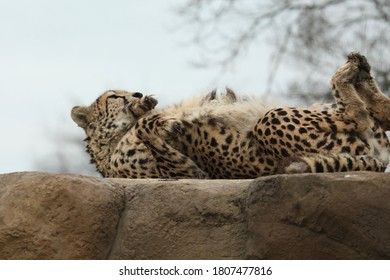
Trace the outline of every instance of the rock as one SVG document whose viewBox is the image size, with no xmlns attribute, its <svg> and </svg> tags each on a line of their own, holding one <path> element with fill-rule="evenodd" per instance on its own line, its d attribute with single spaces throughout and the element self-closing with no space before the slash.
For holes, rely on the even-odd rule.
<svg viewBox="0 0 390 280">
<path fill-rule="evenodd" d="M 316 174 L 286 175 L 257 179 L 251 184 L 247 200 L 248 228 L 249 234 L 246 258 L 261 259 L 390 259 L 390 173 L 360 173 Z"/>
<path fill-rule="evenodd" d="M 390 201 L 390 174 L 365 172 L 353 173 L 280 175 L 265 177 L 254 180 L 181 180 L 177 181 L 155 180 L 106 179 L 67 174 L 53 174 L 32 172 L 0 174 L 0 259 L 390 259 Z"/>
<path fill-rule="evenodd" d="M 110 182 L 76 175 L 54 175 L 39 173 L 13 173 L 0 176 L 0 259 L 107 259 L 116 233 L 116 229 L 124 205 L 122 188 L 111 186 Z"/>
<path fill-rule="evenodd" d="M 110 258 L 118 259 L 244 259 L 246 240 L 246 221 L 242 203 L 245 199 L 246 191 L 250 182 L 245 180 L 222 180 L 202 181 L 196 180 L 162 181 L 127 180 L 122 182 L 126 186 L 126 208 L 123 214 L 117 237 Z"/>
</svg>

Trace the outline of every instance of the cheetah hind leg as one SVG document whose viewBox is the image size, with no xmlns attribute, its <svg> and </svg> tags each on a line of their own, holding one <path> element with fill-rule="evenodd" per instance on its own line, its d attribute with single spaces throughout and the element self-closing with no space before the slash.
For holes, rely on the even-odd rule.
<svg viewBox="0 0 390 280">
<path fill-rule="evenodd" d="M 207 173 L 200 169 L 194 161 L 170 145 L 165 139 L 170 134 L 164 126 L 166 120 L 160 118 L 158 114 L 150 118 L 142 120 L 142 124 L 138 123 L 136 124 L 137 137 L 142 140 L 145 145 L 151 152 L 157 163 L 157 169 L 159 170 L 161 178 L 175 178 L 177 179 L 182 178 L 205 179 L 209 177 Z M 145 127 L 149 128 L 147 133 Z M 172 123 L 176 123 L 173 120 Z"/>
<path fill-rule="evenodd" d="M 385 130 L 390 130 L 390 98 L 384 95 L 382 91 L 379 88 L 375 80 L 370 73 L 371 68 L 365 56 L 363 56 L 358 53 L 353 53 L 349 55 L 355 57 L 360 61 L 359 69 L 359 73 L 356 80 L 354 84 L 356 90 L 361 99 L 365 102 L 367 108 L 372 115 L 379 123 L 381 127 Z"/>
<path fill-rule="evenodd" d="M 387 165 L 378 159 L 367 155 L 359 156 L 355 156 L 345 153 L 334 155 L 324 155 L 320 154 L 298 157 L 291 157 L 283 159 L 279 162 L 278 171 L 279 174 L 306 173 L 340 172 L 359 171 L 367 171 L 384 172 Z"/>
<path fill-rule="evenodd" d="M 361 75 L 362 61 L 356 53 L 351 53 L 348 57 L 347 63 L 340 67 L 333 76 L 331 81 L 332 83 L 332 92 L 336 102 L 337 106 L 334 116 L 339 120 L 335 122 L 338 127 L 343 127 L 343 121 L 347 123 L 352 122 L 356 124 L 355 131 L 363 132 L 367 130 L 372 124 L 364 101 L 360 97 L 355 88 L 354 83 L 359 79 L 359 75 Z M 341 121 L 341 126 L 337 125 Z"/>
</svg>

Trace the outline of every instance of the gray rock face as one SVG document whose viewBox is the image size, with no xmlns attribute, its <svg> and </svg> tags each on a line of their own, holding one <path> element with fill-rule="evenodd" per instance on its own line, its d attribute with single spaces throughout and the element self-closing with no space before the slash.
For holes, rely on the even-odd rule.
<svg viewBox="0 0 390 280">
<path fill-rule="evenodd" d="M 248 228 L 249 234 L 246 258 L 262 259 L 390 259 L 390 174 L 367 173 L 280 176 L 258 179 L 251 185 L 247 198 Z"/>
<path fill-rule="evenodd" d="M 116 234 L 116 230 L 124 204 L 123 197 L 123 190 L 105 181 L 73 175 L 53 175 L 38 173 L 15 173 L 0 176 L 0 259 L 103 259 L 107 258 Z"/>
<path fill-rule="evenodd" d="M 56 174 L 26 172 L 0 175 L 0 259 L 390 259 L 390 173 L 357 173 L 281 175 L 265 177 L 254 180 L 184 180 L 174 181 L 152 180 L 105 179 L 69 174 Z"/>
</svg>

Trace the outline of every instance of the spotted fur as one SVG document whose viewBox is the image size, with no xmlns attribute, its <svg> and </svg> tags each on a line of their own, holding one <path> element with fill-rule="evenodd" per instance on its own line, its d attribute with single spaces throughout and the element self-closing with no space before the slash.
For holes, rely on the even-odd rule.
<svg viewBox="0 0 390 280">
<path fill-rule="evenodd" d="M 87 150 L 90 154 L 92 160 L 104 177 L 143 178 L 251 178 L 279 173 L 325 172 L 338 172 L 359 170 L 384 171 L 389 160 L 389 142 L 384 131 L 390 127 L 389 112 L 390 100 L 380 91 L 370 73 L 369 65 L 364 56 L 354 53 L 348 57 L 347 63 L 338 70 L 332 79 L 332 86 L 336 104 L 331 106 L 318 106 L 307 109 L 281 107 L 272 109 L 270 105 L 255 99 L 239 97 L 229 89 L 225 95 L 219 95 L 214 91 L 202 98 L 197 98 L 160 110 L 154 109 L 158 101 L 151 96 L 121 91 L 109 91 L 100 96 L 90 107 L 75 107 L 72 111 L 72 119 L 87 132 Z"/>
</svg>

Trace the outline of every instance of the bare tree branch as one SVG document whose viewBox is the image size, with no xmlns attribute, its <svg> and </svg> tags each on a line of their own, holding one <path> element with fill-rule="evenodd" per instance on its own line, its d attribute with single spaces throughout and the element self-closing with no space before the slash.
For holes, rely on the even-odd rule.
<svg viewBox="0 0 390 280">
<path fill-rule="evenodd" d="M 390 5 L 389 0 L 281 0 L 277 1 L 265 0 L 261 1 L 239 0 L 189 0 L 177 10 L 179 15 L 184 21 L 184 25 L 194 32 L 192 43 L 199 46 L 203 55 L 202 60 L 196 62 L 199 67 L 217 66 L 224 68 L 236 62 L 245 51 L 257 40 L 269 41 L 273 50 L 270 61 L 270 70 L 267 89 L 271 92 L 274 84 L 277 79 L 277 71 L 281 66 L 285 57 L 293 59 L 298 63 L 307 67 L 309 72 L 316 71 L 327 73 L 334 70 L 335 65 L 349 52 L 353 50 L 365 52 L 373 63 L 373 70 L 377 74 L 390 71 L 390 62 L 383 61 L 383 52 L 387 52 L 390 39 Z M 386 78 L 378 79 L 387 82 Z M 387 85 L 381 87 L 388 89 Z"/>
</svg>

